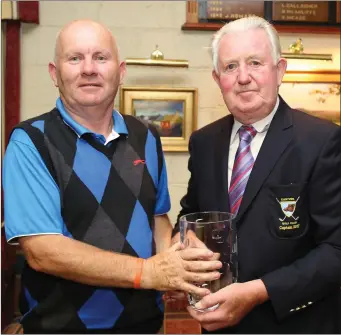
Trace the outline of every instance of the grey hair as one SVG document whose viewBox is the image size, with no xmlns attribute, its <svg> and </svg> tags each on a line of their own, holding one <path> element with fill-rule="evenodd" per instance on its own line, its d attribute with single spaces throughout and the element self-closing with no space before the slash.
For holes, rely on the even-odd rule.
<svg viewBox="0 0 341 335">
<path fill-rule="evenodd" d="M 214 34 L 213 40 L 211 45 L 211 49 L 214 69 L 218 75 L 218 57 L 219 45 L 222 37 L 228 33 L 239 32 L 244 32 L 248 30 L 257 29 L 263 29 L 267 35 L 271 46 L 271 50 L 272 56 L 274 63 L 278 62 L 281 56 L 281 48 L 278 34 L 274 27 L 269 22 L 264 19 L 260 17 L 254 16 L 246 17 L 232 21 L 226 24 L 219 30 Z"/>
</svg>

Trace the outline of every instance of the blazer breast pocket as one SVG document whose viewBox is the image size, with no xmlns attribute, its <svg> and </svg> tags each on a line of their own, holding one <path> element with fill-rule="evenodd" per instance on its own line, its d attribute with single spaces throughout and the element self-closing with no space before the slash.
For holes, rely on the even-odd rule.
<svg viewBox="0 0 341 335">
<path fill-rule="evenodd" d="M 269 185 L 268 190 L 269 211 L 267 217 L 269 229 L 272 235 L 281 239 L 294 239 L 302 237 L 308 231 L 309 221 L 307 213 L 306 198 L 306 183 L 296 184 L 292 183 L 285 185 L 274 185 L 276 184 Z"/>
</svg>

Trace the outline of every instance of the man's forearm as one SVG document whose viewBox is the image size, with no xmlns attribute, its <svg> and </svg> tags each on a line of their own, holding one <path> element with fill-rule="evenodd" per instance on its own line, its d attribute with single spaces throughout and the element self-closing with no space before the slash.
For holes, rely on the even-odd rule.
<svg viewBox="0 0 341 335">
<path fill-rule="evenodd" d="M 114 287 L 121 287 L 128 288 L 133 287 L 135 277 L 141 265 L 135 257 L 102 250 L 93 246 L 59 235 L 42 235 L 36 236 L 24 237 L 20 239 L 20 244 L 25 253 L 29 265 L 35 270 L 85 284 L 97 286 Z M 146 265 L 143 269 L 144 272 L 149 272 L 154 269 Z M 150 281 L 143 281 L 145 288 L 150 288 Z M 144 273 L 146 277 L 153 274 Z"/>
<path fill-rule="evenodd" d="M 163 215 L 161 215 L 155 216 L 155 222 L 154 237 L 156 248 L 156 252 L 159 253 L 164 251 L 170 247 L 171 243 L 172 226 L 169 219 L 167 214 Z"/>
</svg>

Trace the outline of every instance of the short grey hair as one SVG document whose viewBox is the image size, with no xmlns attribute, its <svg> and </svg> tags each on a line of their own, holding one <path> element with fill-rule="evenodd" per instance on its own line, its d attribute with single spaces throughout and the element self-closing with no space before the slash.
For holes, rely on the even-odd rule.
<svg viewBox="0 0 341 335">
<path fill-rule="evenodd" d="M 281 48 L 278 34 L 274 27 L 269 22 L 262 18 L 257 16 L 250 16 L 246 17 L 232 21 L 226 24 L 219 30 L 214 34 L 211 49 L 213 61 L 214 70 L 218 75 L 218 59 L 219 45 L 222 37 L 228 33 L 239 32 L 243 32 L 248 30 L 257 29 L 263 29 L 268 36 L 271 47 L 272 58 L 273 58 L 275 64 L 278 62 L 281 56 Z"/>
</svg>

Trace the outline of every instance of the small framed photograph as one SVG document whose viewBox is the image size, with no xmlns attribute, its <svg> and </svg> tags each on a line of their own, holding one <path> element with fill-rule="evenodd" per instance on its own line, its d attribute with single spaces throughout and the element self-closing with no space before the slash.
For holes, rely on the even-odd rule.
<svg viewBox="0 0 341 335">
<path fill-rule="evenodd" d="M 120 112 L 123 114 L 132 115 L 144 121 L 150 122 L 158 131 L 160 135 L 163 148 L 164 151 L 187 151 L 189 139 L 192 132 L 196 129 L 197 107 L 197 88 L 191 88 L 143 87 L 136 87 L 122 86 L 120 89 Z"/>
</svg>

